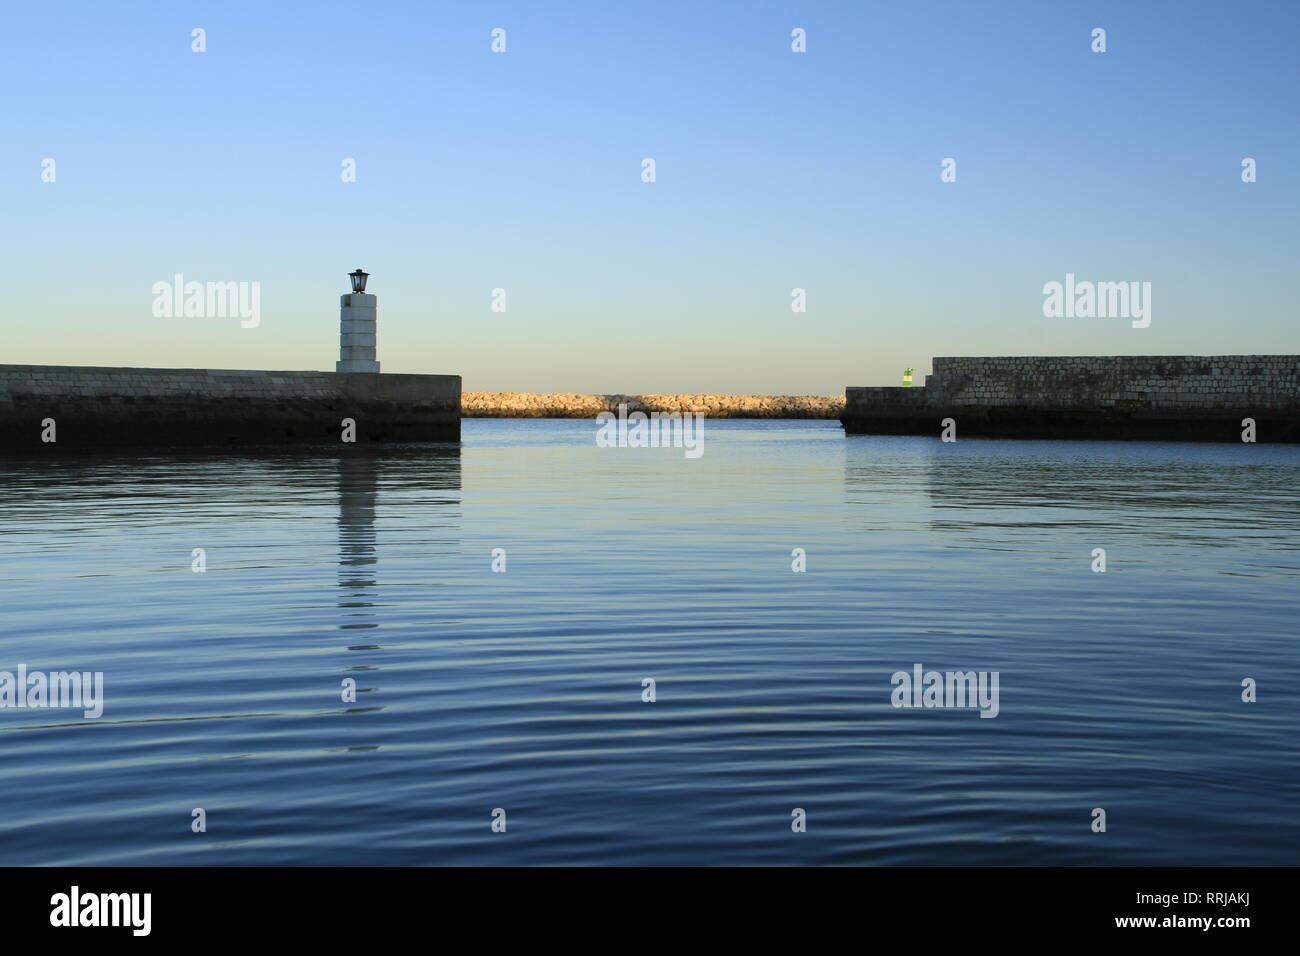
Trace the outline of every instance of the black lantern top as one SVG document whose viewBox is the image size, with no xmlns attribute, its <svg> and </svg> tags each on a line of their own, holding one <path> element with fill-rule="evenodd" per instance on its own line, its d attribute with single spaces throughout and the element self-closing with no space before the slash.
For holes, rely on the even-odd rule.
<svg viewBox="0 0 1300 956">
<path fill-rule="evenodd" d="M 363 271 L 358 267 L 355 272 L 348 274 L 351 281 L 352 291 L 355 293 L 365 293 L 366 284 L 369 274 Z"/>
</svg>

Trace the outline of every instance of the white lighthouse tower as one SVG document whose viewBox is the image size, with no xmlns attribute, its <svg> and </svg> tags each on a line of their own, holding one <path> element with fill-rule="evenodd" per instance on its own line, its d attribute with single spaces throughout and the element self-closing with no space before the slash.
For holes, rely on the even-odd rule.
<svg viewBox="0 0 1300 956">
<path fill-rule="evenodd" d="M 376 360 L 376 296 L 365 293 L 368 275 L 359 268 L 349 275 L 353 292 L 341 296 L 340 343 L 340 358 L 336 365 L 336 372 L 356 372 L 379 373 L 381 364 Z"/>
</svg>

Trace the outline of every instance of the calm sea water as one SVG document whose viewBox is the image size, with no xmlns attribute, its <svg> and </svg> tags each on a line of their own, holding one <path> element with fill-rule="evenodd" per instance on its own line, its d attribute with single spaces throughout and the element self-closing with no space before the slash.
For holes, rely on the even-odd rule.
<svg viewBox="0 0 1300 956">
<path fill-rule="evenodd" d="M 680 449 L 597 449 L 594 422 L 467 420 L 463 445 L 252 453 L 106 453 L 82 457 L 60 446 L 0 465 L 0 669 L 103 671 L 106 703 L 97 721 L 70 710 L 0 709 L 0 864 L 1295 864 L 1300 846 L 1300 499 L 1300 447 L 845 438 L 836 422 L 708 422 L 703 458 L 687 460 Z M 892 673 L 924 668 L 1000 672 L 1000 713 L 891 707 Z M 1241 702 L 1245 677 L 1258 681 L 1258 703 Z M 1107 833 L 1091 832 L 1094 807 L 1107 810 Z M 794 807 L 807 811 L 807 833 L 791 832 Z M 792 573 L 792 549 L 806 550 L 807 572 Z M 493 808 L 506 810 L 506 833 L 491 832 Z M 1094 548 L 1106 549 L 1107 572 L 1092 572 Z M 196 807 L 206 810 L 207 832 L 190 831 Z M 642 702 L 642 679 L 656 680 L 656 702 Z M 206 550 L 207 571 L 191 571 L 194 548 Z M 506 572 L 492 572 L 494 548 L 506 549 Z M 356 702 L 341 700 L 345 678 L 357 684 Z"/>
</svg>

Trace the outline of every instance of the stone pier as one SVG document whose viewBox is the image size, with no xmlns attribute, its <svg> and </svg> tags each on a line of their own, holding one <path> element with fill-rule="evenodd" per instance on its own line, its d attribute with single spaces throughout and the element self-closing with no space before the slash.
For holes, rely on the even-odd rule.
<svg viewBox="0 0 1300 956">
<path fill-rule="evenodd" d="M 943 418 L 955 419 L 957 436 L 992 436 L 1017 438 L 1242 441 L 1244 419 L 1254 419 L 1257 442 L 1300 442 L 1300 355 L 1215 356 L 1007 357 L 935 357 L 924 387 L 848 387 L 842 423 L 847 434 L 900 434 L 939 435 Z"/>
<path fill-rule="evenodd" d="M 355 442 L 459 442 L 461 377 L 456 375 L 346 373 L 287 371 L 0 365 L 0 447 L 41 446 L 46 421 L 53 421 L 58 450 L 103 443 L 130 446 L 316 443 L 340 444 L 343 418 L 355 421 Z"/>
</svg>

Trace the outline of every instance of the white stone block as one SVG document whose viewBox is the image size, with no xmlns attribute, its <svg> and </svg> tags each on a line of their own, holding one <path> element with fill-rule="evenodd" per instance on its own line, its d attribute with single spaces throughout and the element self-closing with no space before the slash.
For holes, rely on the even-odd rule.
<svg viewBox="0 0 1300 956">
<path fill-rule="evenodd" d="M 354 360 L 340 360 L 336 365 L 336 372 L 346 372 L 353 373 L 357 372 L 370 373 L 378 373 L 380 370 L 380 363 L 376 361 Z"/>
</svg>

